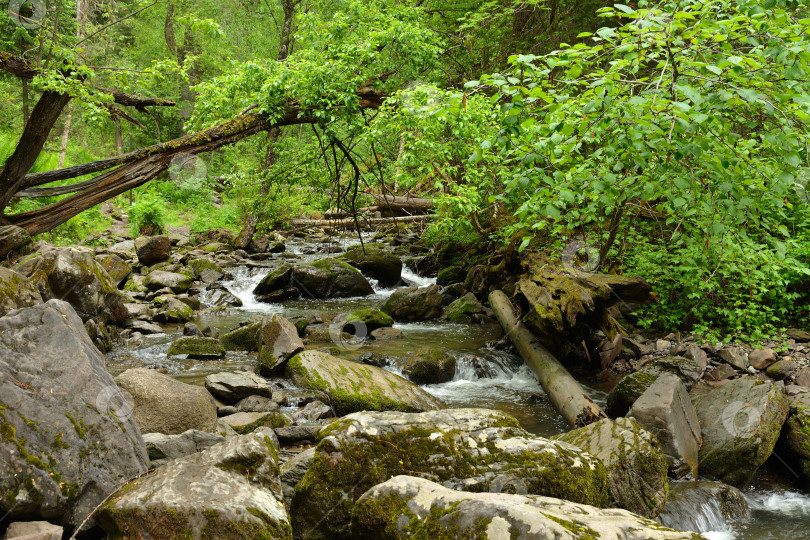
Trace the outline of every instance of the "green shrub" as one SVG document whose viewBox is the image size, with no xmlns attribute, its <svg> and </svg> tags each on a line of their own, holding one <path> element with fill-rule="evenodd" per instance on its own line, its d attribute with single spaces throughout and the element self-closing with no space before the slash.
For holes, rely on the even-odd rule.
<svg viewBox="0 0 810 540">
<path fill-rule="evenodd" d="M 130 207 L 129 214 L 130 231 L 133 236 L 142 235 L 150 235 L 159 234 L 164 231 L 166 209 L 164 201 L 160 198 L 151 194 L 147 194 Z"/>
</svg>

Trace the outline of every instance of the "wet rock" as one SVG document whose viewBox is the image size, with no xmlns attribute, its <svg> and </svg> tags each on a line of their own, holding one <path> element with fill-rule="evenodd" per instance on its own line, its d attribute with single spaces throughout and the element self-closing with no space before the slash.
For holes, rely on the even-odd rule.
<svg viewBox="0 0 810 540">
<path fill-rule="evenodd" d="M 235 405 L 236 412 L 273 412 L 279 410 L 279 404 L 275 402 L 270 398 L 264 396 L 252 395 L 241 400 Z"/>
<path fill-rule="evenodd" d="M 117 285 L 106 271 L 95 259 L 93 252 L 82 249 L 49 247 L 47 251 L 39 252 L 23 261 L 15 269 L 18 274 L 28 278 L 29 282 L 36 285 L 43 300 L 56 299 L 64 300 L 71 304 L 81 318 L 85 321 L 92 318 L 101 321 L 124 322 L 126 315 L 123 305 L 123 298 L 117 289 Z"/>
<path fill-rule="evenodd" d="M 435 284 L 424 288 L 410 287 L 397 289 L 386 301 L 380 309 L 398 321 L 420 321 L 439 317 L 442 313 L 442 298 Z"/>
<path fill-rule="evenodd" d="M 207 539 L 262 538 L 292 539 L 288 516 L 282 504 L 281 484 L 278 476 L 277 451 L 262 433 L 231 438 L 200 453 L 177 459 L 159 468 L 147 476 L 132 481 L 98 510 L 98 521 L 113 538 L 203 538 Z"/>
<path fill-rule="evenodd" d="M 211 284 L 221 278 L 224 274 L 222 267 L 210 258 L 191 258 L 186 264 L 189 270 L 195 278 L 200 279 L 209 271 L 207 275 L 208 279 L 203 281 Z"/>
<path fill-rule="evenodd" d="M 451 355 L 443 351 L 429 348 L 425 348 L 412 354 L 406 361 L 402 369 L 403 374 L 407 376 L 411 381 L 417 384 L 437 384 L 447 382 L 454 378 L 456 367 L 456 359 Z"/>
<path fill-rule="evenodd" d="M 0 259 L 5 259 L 11 253 L 31 243 L 32 239 L 26 230 L 20 227 L 11 225 L 0 226 Z"/>
<path fill-rule="evenodd" d="M 334 258 L 325 258 L 310 264 L 296 266 L 293 271 L 293 285 L 299 289 L 304 297 L 318 299 L 363 296 L 373 294 L 373 289 L 370 284 L 362 274 L 352 266 L 345 262 Z"/>
<path fill-rule="evenodd" d="M 247 397 L 253 395 L 268 397 L 272 398 L 273 394 L 273 387 L 269 385 L 265 379 L 251 372 L 222 372 L 207 376 L 205 382 L 205 387 L 211 394 L 227 403 L 234 404 Z"/>
<path fill-rule="evenodd" d="M 152 237 L 139 237 L 135 239 L 134 244 L 136 255 L 140 264 L 147 266 L 151 266 L 159 262 L 165 261 L 169 259 L 171 255 L 171 244 L 170 239 L 166 236 L 154 236 Z"/>
<path fill-rule="evenodd" d="M 131 275 L 132 270 L 128 264 L 120 257 L 114 254 L 111 253 L 107 254 L 96 256 L 96 259 L 107 272 L 117 286 L 126 280 Z"/>
<path fill-rule="evenodd" d="M 168 272 L 160 270 L 156 270 L 149 273 L 146 277 L 144 283 L 147 288 L 154 291 L 166 288 L 170 289 L 176 293 L 181 293 L 186 291 L 191 287 L 193 280 L 189 275 L 172 272 Z"/>
<path fill-rule="evenodd" d="M 520 428 L 516 419 L 498 411 L 479 409 L 451 409 L 417 414 L 390 412 L 366 412 L 352 414 L 333 423 L 321 430 L 315 454 L 304 477 L 296 487 L 291 508 L 294 529 L 299 534 L 306 531 L 311 539 L 340 537 L 347 535 L 352 508 L 367 489 L 394 476 L 407 473 L 435 480 L 448 488 L 474 492 L 516 492 L 554 496 L 588 504 L 600 504 L 606 496 L 607 474 L 601 462 L 589 454 L 568 444 L 532 436 Z"/>
<path fill-rule="evenodd" d="M 315 448 L 313 447 L 299 453 L 280 466 L 280 477 L 285 505 L 289 508 L 291 504 L 295 487 L 302 479 L 315 455 Z"/>
<path fill-rule="evenodd" d="M 115 377 L 116 384 L 128 393 L 133 400 L 131 413 L 142 433 L 156 432 L 169 435 L 182 433 L 190 429 L 212 432 L 216 429 L 216 405 L 210 394 L 202 387 L 183 383 L 171 377 L 146 368 L 132 368 Z"/>
<path fill-rule="evenodd" d="M 286 374 L 298 386 L 324 392 L 328 394 L 337 414 L 342 415 L 361 410 L 425 411 L 442 407 L 441 402 L 414 384 L 394 374 L 379 368 L 341 359 L 319 351 L 305 351 L 295 356 L 288 362 Z"/>
<path fill-rule="evenodd" d="M 665 373 L 670 373 L 679 377 L 688 389 L 692 387 L 704 371 L 699 364 L 694 360 L 676 356 L 657 359 L 646 364 L 636 372 L 627 376 L 618 383 L 608 394 L 606 412 L 611 416 L 615 417 L 624 416 L 633 404 L 659 376 Z"/>
<path fill-rule="evenodd" d="M 703 441 L 699 455 L 699 466 L 701 473 L 735 486 L 745 486 L 751 479 L 759 466 L 763 464 L 771 454 L 787 415 L 789 406 L 782 383 L 772 384 L 747 377 L 733 380 L 707 394 L 692 397 L 701 426 Z"/>
<path fill-rule="evenodd" d="M 660 443 L 668 461 L 670 474 L 677 479 L 690 473 L 694 479 L 698 478 L 698 452 L 701 442 L 700 424 L 686 388 L 677 376 L 670 374 L 663 374 L 653 383 L 632 406 L 628 415 L 633 417 L 643 428 L 654 435 Z"/>
<path fill-rule="evenodd" d="M 316 400 L 307 404 L 302 408 L 292 414 L 292 420 L 297 424 L 304 424 L 314 422 L 323 419 L 330 418 L 334 416 L 332 409 L 330 406 L 318 400 Z"/>
<path fill-rule="evenodd" d="M 21 275 L 14 271 L 0 266 L 0 317 L 13 310 L 25 307 L 29 307 L 43 302 L 42 297 L 37 287 L 30 281 Z"/>
<path fill-rule="evenodd" d="M 183 330 L 183 336 L 199 337 L 203 336 L 202 332 L 196 324 L 189 322 L 184 325 Z"/>
<path fill-rule="evenodd" d="M 359 245 L 350 247 L 346 251 L 340 258 L 344 260 L 359 270 L 365 275 L 377 280 L 384 286 L 392 286 L 398 284 L 401 280 L 402 262 L 399 257 L 383 249 L 381 245 L 368 244 L 364 246 Z"/>
<path fill-rule="evenodd" d="M 739 347 L 726 347 L 721 349 L 717 353 L 718 357 L 723 361 L 729 364 L 738 370 L 745 371 L 748 366 L 748 358 L 746 353 Z"/>
<path fill-rule="evenodd" d="M 290 420 L 283 414 L 279 412 L 240 412 L 220 418 L 219 422 L 226 424 L 237 433 L 242 434 L 246 434 L 252 432 L 258 428 L 267 426 L 273 428 L 283 427 L 290 424 Z"/>
<path fill-rule="evenodd" d="M 321 425 L 296 425 L 291 426 L 276 428 L 275 432 L 281 444 L 288 445 L 293 445 L 298 444 L 304 441 L 311 442 L 316 441 L 318 433 L 323 426 Z"/>
<path fill-rule="evenodd" d="M 218 434 L 195 430 L 189 430 L 179 434 L 168 435 L 159 433 L 145 433 L 143 437 L 146 444 L 151 467 L 157 467 L 169 461 L 202 451 L 210 447 L 225 441 L 225 438 Z"/>
<path fill-rule="evenodd" d="M 270 272 L 258 283 L 253 292 L 260 301 L 264 301 L 262 297 L 290 287 L 292 283 L 293 266 L 285 262 L 278 268 Z"/>
<path fill-rule="evenodd" d="M 459 283 L 464 281 L 466 277 L 466 271 L 462 266 L 456 265 L 441 268 L 437 274 L 437 285 L 442 286 L 454 283 Z"/>
<path fill-rule="evenodd" d="M 668 481 L 667 477 L 668 461 L 657 439 L 633 418 L 619 418 L 614 421 L 609 419 L 604 419 L 586 426 L 558 436 L 557 439 L 573 445 L 600 459 L 608 471 L 608 485 L 610 505 L 628 510 L 644 517 L 653 518 L 661 512 L 666 502 Z"/>
<path fill-rule="evenodd" d="M 273 314 L 264 321 L 258 335 L 259 348 L 258 363 L 258 370 L 261 375 L 269 376 L 281 373 L 289 359 L 304 349 L 304 345 L 295 326 L 288 320 L 277 314 Z"/>
<path fill-rule="evenodd" d="M 202 333 L 204 337 L 208 337 L 212 338 L 219 339 L 220 332 L 218 328 L 207 325 L 202 329 Z"/>
<path fill-rule="evenodd" d="M 36 522 L 16 522 L 11 524 L 5 533 L 4 540 L 61 540 L 63 535 L 63 528 L 45 521 L 38 521 Z"/>
<path fill-rule="evenodd" d="M 223 335 L 221 340 L 226 350 L 253 351 L 259 351 L 259 332 L 262 326 L 261 322 L 258 322 L 242 326 Z"/>
<path fill-rule="evenodd" d="M 145 473 L 148 464 L 145 445 L 139 430 L 124 404 L 119 389 L 105 368 L 104 358 L 88 338 L 82 322 L 70 305 L 57 299 L 44 304 L 13 311 L 0 319 L 0 435 L 0 515 L 7 514 L 8 518 L 45 519 L 75 528 L 110 493 L 119 487 L 121 481 Z"/>
<path fill-rule="evenodd" d="M 755 349 L 748 354 L 748 358 L 750 365 L 759 370 L 765 369 L 777 361 L 778 359 L 776 352 L 772 349 L 768 348 L 763 348 L 759 349 Z"/>
<path fill-rule="evenodd" d="M 190 358 L 206 359 L 207 358 L 219 358 L 225 355 L 225 349 L 218 339 L 198 336 L 184 336 L 173 341 L 168 350 L 167 356 L 187 355 Z"/>
<path fill-rule="evenodd" d="M 243 305 L 243 301 L 228 291 L 223 289 L 212 291 L 206 302 L 211 306 L 220 307 L 226 306 L 229 307 L 240 307 Z"/>
<path fill-rule="evenodd" d="M 390 327 L 394 324 L 394 320 L 387 314 L 379 310 L 370 308 L 355 311 L 342 318 L 337 318 L 333 320 L 333 325 L 342 324 L 342 330 L 350 334 L 365 337 L 375 330 L 382 328 Z"/>
<path fill-rule="evenodd" d="M 370 337 L 375 340 L 383 341 L 388 340 L 394 340 L 403 339 L 404 335 L 402 331 L 398 329 L 389 327 L 390 328 L 380 328 L 371 332 Z"/>
<path fill-rule="evenodd" d="M 657 520 L 667 527 L 697 530 L 701 527 L 716 525 L 720 522 L 742 522 L 747 519 L 749 512 L 748 505 L 742 493 L 737 489 L 731 486 L 717 482 L 702 481 L 670 482 L 669 498 L 663 512 L 658 516 Z"/>
<path fill-rule="evenodd" d="M 467 294 L 451 303 L 448 307 L 446 313 L 447 319 L 452 322 L 471 322 L 473 315 L 483 312 L 483 306 L 471 292 Z"/>
<path fill-rule="evenodd" d="M 426 538 L 510 538 L 516 540 L 574 540 L 588 538 L 628 539 L 632 538 L 686 540 L 696 538 L 694 533 L 664 529 L 660 524 L 623 510 L 603 509 L 559 499 L 534 495 L 502 493 L 470 493 L 453 490 L 425 479 L 411 476 L 397 476 L 370 489 L 360 497 L 352 512 L 351 529 L 354 538 L 396 539 L 409 537 Z"/>
<path fill-rule="evenodd" d="M 793 360 L 786 359 L 782 359 L 769 366 L 766 370 L 766 374 L 773 379 L 778 380 L 782 380 L 787 378 L 793 374 L 797 370 L 798 366 Z"/>
<path fill-rule="evenodd" d="M 141 320 L 135 320 L 130 326 L 131 329 L 145 335 L 161 334 L 165 332 L 163 330 L 160 326 Z"/>
<path fill-rule="evenodd" d="M 789 397 L 789 414 L 781 435 L 780 443 L 789 455 L 791 463 L 797 463 L 806 483 L 810 486 L 810 393 L 803 393 Z"/>
</svg>

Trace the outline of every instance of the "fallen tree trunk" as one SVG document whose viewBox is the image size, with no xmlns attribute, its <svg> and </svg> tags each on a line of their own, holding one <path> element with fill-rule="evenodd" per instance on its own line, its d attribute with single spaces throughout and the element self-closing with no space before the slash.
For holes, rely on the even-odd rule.
<svg viewBox="0 0 810 540">
<path fill-rule="evenodd" d="M 294 219 L 290 221 L 291 225 L 298 229 L 314 227 L 325 228 L 327 227 L 349 229 L 354 229 L 356 224 L 353 218 L 347 218 L 345 219 L 325 219 L 321 220 L 315 219 Z M 427 221 L 435 217 L 432 213 L 424 215 L 400 217 L 359 219 L 360 226 L 365 226 L 383 225 L 405 223 L 413 223 Z"/>
<path fill-rule="evenodd" d="M 535 374 L 553 405 L 569 424 L 575 428 L 584 426 L 607 417 L 603 410 L 587 396 L 581 386 L 562 365 L 538 340 L 514 314 L 512 304 L 506 294 L 498 289 L 489 294 L 490 305 L 502 327 L 515 345 L 526 363 Z"/>
<path fill-rule="evenodd" d="M 378 209 L 387 209 L 395 211 L 405 211 L 411 213 L 426 213 L 431 211 L 434 205 L 433 201 L 429 199 L 415 197 L 383 195 L 364 193 L 364 195 L 373 199 Z"/>
</svg>

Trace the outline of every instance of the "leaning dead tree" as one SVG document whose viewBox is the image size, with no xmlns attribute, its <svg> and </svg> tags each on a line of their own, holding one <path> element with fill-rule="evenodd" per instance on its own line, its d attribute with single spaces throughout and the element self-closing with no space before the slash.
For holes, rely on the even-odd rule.
<svg viewBox="0 0 810 540">
<path fill-rule="evenodd" d="M 4 211 L 0 219 L 5 224 L 17 225 L 32 235 L 46 232 L 84 211 L 104 201 L 144 184 L 169 168 L 172 159 L 179 154 L 199 154 L 232 144 L 251 135 L 277 127 L 316 122 L 315 117 L 295 100 L 289 100 L 281 107 L 282 113 L 272 115 L 247 112 L 206 130 L 163 143 L 154 145 L 112 158 L 57 170 L 34 174 L 27 174 L 42 149 L 51 129 L 70 97 L 54 92 L 44 92 L 34 110 L 15 151 L 0 172 L 0 207 Z M 4 212 L 13 197 L 48 197 L 58 195 L 71 195 L 54 203 L 32 211 L 9 215 Z M 363 85 L 356 93 L 360 109 L 380 108 L 386 96 L 374 88 L 372 81 Z M 171 101 L 145 98 L 110 91 L 114 101 L 133 106 L 174 105 Z M 0 57 L 0 68 L 21 77 L 33 77 L 37 71 L 21 69 L 20 60 L 5 54 Z M 102 173 L 90 179 L 67 186 L 39 188 L 51 182 L 66 180 L 96 173 Z"/>
</svg>

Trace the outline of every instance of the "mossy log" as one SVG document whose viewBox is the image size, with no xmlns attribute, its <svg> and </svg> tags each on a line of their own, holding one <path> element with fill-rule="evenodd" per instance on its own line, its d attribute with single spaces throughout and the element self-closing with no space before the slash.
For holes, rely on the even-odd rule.
<svg viewBox="0 0 810 540">
<path fill-rule="evenodd" d="M 607 416 L 601 408 L 591 399 L 586 394 L 579 384 L 560 363 L 539 341 L 515 315 L 512 304 L 506 294 L 498 289 L 489 294 L 490 306 L 504 330 L 515 345 L 528 366 L 532 369 L 553 405 L 569 424 L 574 427 L 583 427 Z"/>
</svg>

